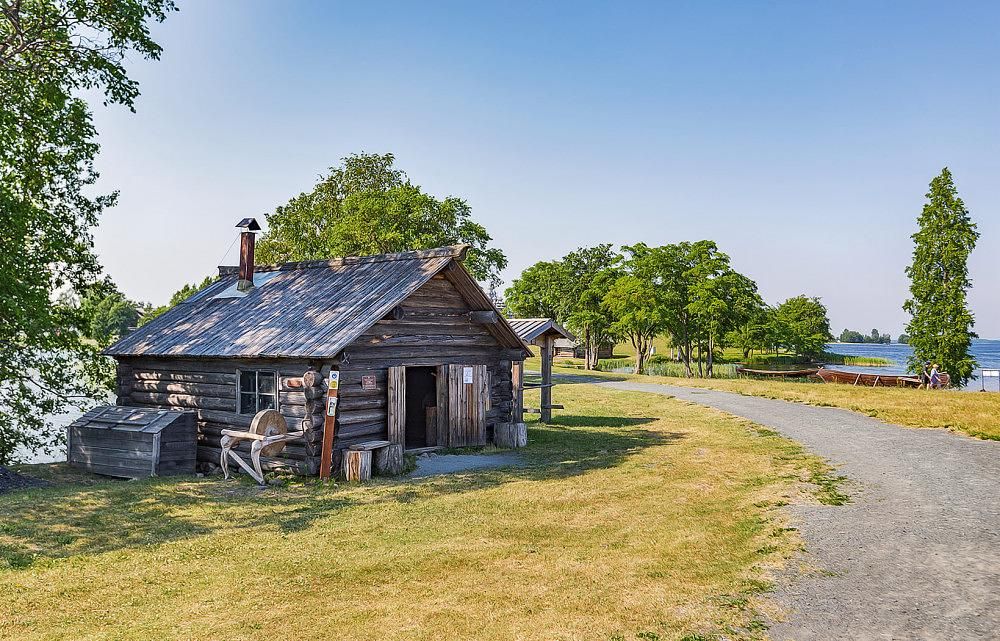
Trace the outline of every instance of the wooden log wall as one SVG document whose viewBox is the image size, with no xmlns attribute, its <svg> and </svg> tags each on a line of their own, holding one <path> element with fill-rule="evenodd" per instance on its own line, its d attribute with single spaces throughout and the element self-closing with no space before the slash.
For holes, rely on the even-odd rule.
<svg viewBox="0 0 1000 641">
<path fill-rule="evenodd" d="M 242 369 L 275 371 L 278 376 L 278 409 L 288 422 L 289 430 L 307 429 L 306 439 L 288 444 L 278 457 L 262 458 L 263 468 L 271 470 L 286 470 L 309 475 L 317 474 L 325 403 L 308 400 L 302 377 L 310 369 L 319 372 L 325 364 L 321 361 L 295 361 L 271 359 L 208 359 L 204 360 L 133 358 L 120 358 L 118 370 L 118 405 L 167 409 L 192 409 L 198 413 L 198 461 L 218 464 L 221 453 L 220 439 L 222 429 L 248 429 L 253 416 L 237 414 L 237 370 Z M 249 454 L 249 442 L 244 442 L 236 450 Z M 321 375 L 316 377 L 325 393 L 325 381 Z"/>
</svg>

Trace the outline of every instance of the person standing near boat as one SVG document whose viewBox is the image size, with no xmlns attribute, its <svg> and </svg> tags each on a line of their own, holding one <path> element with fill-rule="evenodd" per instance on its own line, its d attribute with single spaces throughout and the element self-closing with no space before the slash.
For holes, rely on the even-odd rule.
<svg viewBox="0 0 1000 641">
<path fill-rule="evenodd" d="M 931 361 L 926 361 L 921 371 L 919 376 L 920 382 L 919 388 L 924 389 L 930 389 L 931 380 L 930 373 Z"/>
<path fill-rule="evenodd" d="M 939 389 L 941 386 L 941 378 L 938 364 L 934 363 L 932 366 L 930 372 L 930 387 L 933 389 Z"/>
</svg>

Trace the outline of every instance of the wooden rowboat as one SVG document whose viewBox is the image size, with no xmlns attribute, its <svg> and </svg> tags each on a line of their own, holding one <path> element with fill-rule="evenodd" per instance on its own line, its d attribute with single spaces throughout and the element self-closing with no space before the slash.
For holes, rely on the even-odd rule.
<svg viewBox="0 0 1000 641">
<path fill-rule="evenodd" d="M 807 377 L 817 375 L 819 368 L 811 368 L 795 370 L 764 370 L 752 369 L 739 366 L 736 369 L 737 374 L 754 376 L 775 377 Z"/>
<path fill-rule="evenodd" d="M 815 374 L 825 382 L 849 384 L 857 386 L 878 387 L 918 387 L 921 383 L 919 377 L 910 375 L 896 375 L 849 372 L 822 368 Z M 941 373 L 941 387 L 948 387 L 950 380 L 948 374 Z"/>
</svg>

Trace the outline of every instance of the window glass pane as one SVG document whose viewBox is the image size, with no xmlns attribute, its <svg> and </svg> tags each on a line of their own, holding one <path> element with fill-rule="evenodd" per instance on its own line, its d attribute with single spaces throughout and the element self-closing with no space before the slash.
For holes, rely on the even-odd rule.
<svg viewBox="0 0 1000 641">
<path fill-rule="evenodd" d="M 262 394 L 258 396 L 258 410 L 271 409 L 275 409 L 276 406 L 275 401 L 275 397 L 272 395 L 268 395 Z"/>
<path fill-rule="evenodd" d="M 257 412 L 256 405 L 256 398 L 254 394 L 240 393 L 240 407 L 239 412 L 242 414 L 254 414 Z"/>
<path fill-rule="evenodd" d="M 272 372 L 258 372 L 257 384 L 258 386 L 257 391 L 261 394 L 275 394 L 275 374 Z"/>
<path fill-rule="evenodd" d="M 256 371 L 240 371 L 240 391 L 243 392 L 251 393 L 255 392 L 256 384 Z"/>
</svg>

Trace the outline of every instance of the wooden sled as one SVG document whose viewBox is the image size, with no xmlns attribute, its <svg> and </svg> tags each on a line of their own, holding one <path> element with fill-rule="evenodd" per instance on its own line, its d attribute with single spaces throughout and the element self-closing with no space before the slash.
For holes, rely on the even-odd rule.
<svg viewBox="0 0 1000 641">
<path fill-rule="evenodd" d="M 261 456 L 276 457 L 285 447 L 286 443 L 304 437 L 305 431 L 288 432 L 285 418 L 277 411 L 273 409 L 259 411 L 254 417 L 248 431 L 223 429 L 221 441 L 222 452 L 220 462 L 225 478 L 229 480 L 229 471 L 228 462 L 230 458 L 235 462 L 261 485 L 265 485 L 264 477 L 260 461 Z M 251 462 L 247 463 L 233 448 L 245 440 L 252 441 L 250 455 Z"/>
</svg>

